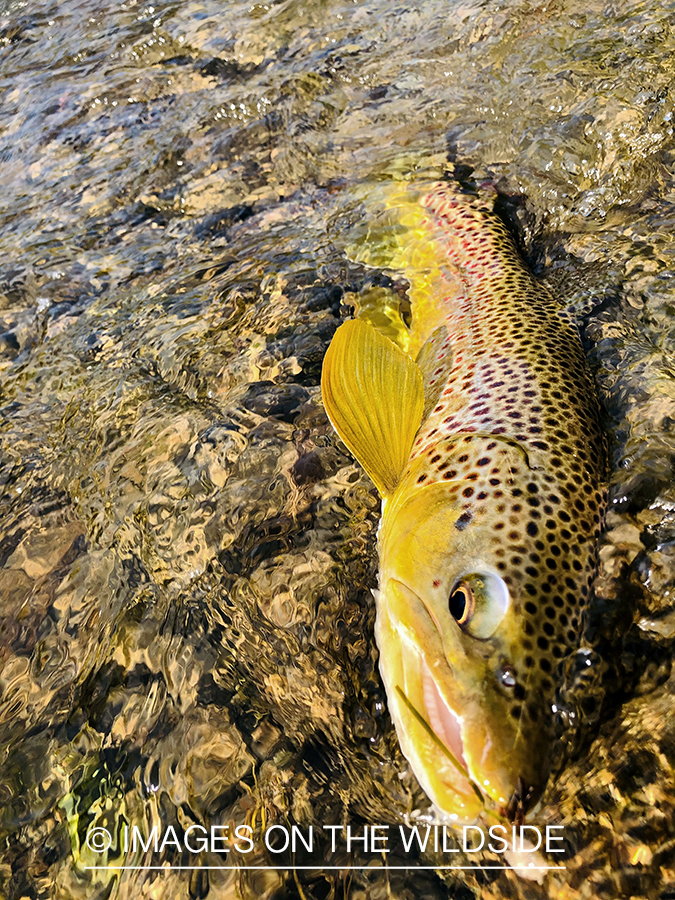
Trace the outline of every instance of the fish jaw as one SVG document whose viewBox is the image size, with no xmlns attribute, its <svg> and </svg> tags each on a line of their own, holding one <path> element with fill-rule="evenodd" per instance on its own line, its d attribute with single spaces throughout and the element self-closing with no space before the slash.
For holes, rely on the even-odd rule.
<svg viewBox="0 0 675 900">
<path fill-rule="evenodd" d="M 464 720 L 458 710 L 461 704 L 461 697 L 449 698 L 447 690 L 439 685 L 452 684 L 452 674 L 447 663 L 443 665 L 440 635 L 419 600 L 404 585 L 390 578 L 383 591 L 375 592 L 377 607 L 375 634 L 380 654 L 380 671 L 386 690 L 390 714 L 395 725 L 400 746 L 422 788 L 440 811 L 458 822 L 473 822 L 485 805 L 479 797 L 464 734 Z M 426 729 L 409 707 L 413 707 L 428 724 Z M 456 763 L 452 762 L 443 747 L 454 757 Z"/>
<path fill-rule="evenodd" d="M 546 755 L 542 747 L 515 745 L 512 735 L 504 731 L 499 720 L 500 709 L 490 690 L 462 677 L 462 673 L 471 668 L 471 661 L 458 643 L 449 656 L 437 624 L 419 597 L 397 578 L 388 578 L 375 594 L 377 609 L 375 635 L 380 653 L 380 671 L 386 690 L 390 714 L 395 725 L 400 746 L 420 784 L 438 810 L 458 823 L 471 823 L 487 805 L 505 811 L 512 797 L 519 795 L 519 783 L 540 790 L 545 779 Z"/>
<path fill-rule="evenodd" d="M 425 716 L 432 730 L 454 757 L 463 769 L 469 774 L 468 765 L 464 756 L 464 748 L 462 732 L 462 719 L 448 704 L 442 695 L 434 678 L 422 654 L 419 654 L 419 667 L 422 683 L 423 708 Z M 412 653 L 417 650 L 411 647 Z"/>
</svg>

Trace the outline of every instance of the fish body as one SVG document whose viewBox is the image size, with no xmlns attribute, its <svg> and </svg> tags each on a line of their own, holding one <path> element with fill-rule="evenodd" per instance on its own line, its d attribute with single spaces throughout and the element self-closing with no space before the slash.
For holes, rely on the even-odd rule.
<svg viewBox="0 0 675 900">
<path fill-rule="evenodd" d="M 505 812 L 537 795 L 546 783 L 553 740 L 553 708 L 557 675 L 562 660 L 579 644 L 582 611 L 590 590 L 604 500 L 605 452 L 597 399 L 573 317 L 527 270 L 504 224 L 485 207 L 441 182 L 417 187 L 402 185 L 386 201 L 397 220 L 401 239 L 393 262 L 409 278 L 412 319 L 397 345 L 361 319 L 349 320 L 339 328 L 326 355 L 322 379 L 324 403 L 336 430 L 375 483 L 382 497 L 376 627 L 382 677 L 401 748 L 423 788 L 438 809 L 459 821 L 472 821 L 486 804 Z"/>
</svg>

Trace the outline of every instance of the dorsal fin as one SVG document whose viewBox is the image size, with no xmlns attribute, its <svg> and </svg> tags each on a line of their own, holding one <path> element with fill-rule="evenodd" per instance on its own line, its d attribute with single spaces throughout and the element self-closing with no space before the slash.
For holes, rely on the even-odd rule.
<svg viewBox="0 0 675 900">
<path fill-rule="evenodd" d="M 336 332 L 324 359 L 321 385 L 325 408 L 338 434 L 371 478 L 381 495 L 391 494 L 400 479 L 410 455 L 414 438 L 421 422 L 424 405 L 424 393 L 421 373 L 413 360 L 391 341 L 362 320 L 355 319 L 344 322 Z"/>
</svg>

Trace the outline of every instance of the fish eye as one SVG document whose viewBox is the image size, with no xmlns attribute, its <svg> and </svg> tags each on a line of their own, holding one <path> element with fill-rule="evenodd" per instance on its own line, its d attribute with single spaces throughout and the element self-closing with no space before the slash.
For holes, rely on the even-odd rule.
<svg viewBox="0 0 675 900">
<path fill-rule="evenodd" d="M 469 583 L 460 582 L 449 596 L 449 608 L 452 615 L 460 626 L 464 624 L 471 618 L 473 610 L 473 592 Z"/>
<path fill-rule="evenodd" d="M 450 593 L 448 602 L 450 613 L 463 631 L 476 639 L 484 640 L 492 636 L 501 622 L 508 608 L 510 599 L 508 588 L 504 581 L 498 576 L 490 573 L 471 573 L 463 576 L 455 585 Z"/>
</svg>

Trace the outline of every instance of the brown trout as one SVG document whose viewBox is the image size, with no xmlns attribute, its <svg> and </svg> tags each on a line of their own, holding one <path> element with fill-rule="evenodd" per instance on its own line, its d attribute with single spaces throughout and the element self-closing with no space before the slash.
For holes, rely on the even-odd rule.
<svg viewBox="0 0 675 900">
<path fill-rule="evenodd" d="M 582 611 L 589 593 L 604 502 L 605 451 L 596 395 L 573 316 L 527 271 L 505 226 L 484 204 L 460 194 L 443 182 L 420 186 L 398 185 L 385 204 L 396 216 L 401 239 L 391 262 L 408 277 L 412 319 L 398 344 L 358 317 L 340 325 L 326 355 L 321 379 L 324 403 L 335 430 L 372 479 L 382 498 L 376 628 L 381 673 L 400 745 L 419 782 L 437 808 L 458 821 L 472 821 L 485 806 L 511 816 L 540 793 L 548 776 L 554 733 L 555 687 L 561 662 L 579 643 Z"/>
</svg>

